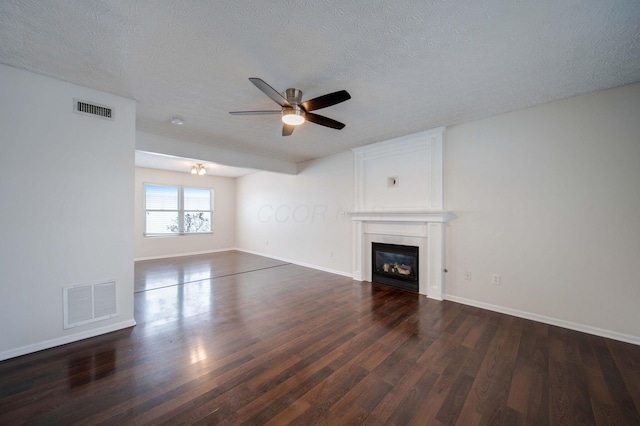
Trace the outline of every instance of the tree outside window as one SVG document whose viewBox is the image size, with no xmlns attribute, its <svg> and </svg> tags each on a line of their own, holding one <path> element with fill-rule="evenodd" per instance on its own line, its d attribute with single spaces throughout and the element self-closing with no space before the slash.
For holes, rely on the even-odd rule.
<svg viewBox="0 0 640 426">
<path fill-rule="evenodd" d="M 149 236 L 168 235 L 181 235 L 213 232 L 213 190 L 209 188 L 196 188 L 177 186 L 171 186 L 151 184 L 145 184 L 145 235 Z"/>
</svg>

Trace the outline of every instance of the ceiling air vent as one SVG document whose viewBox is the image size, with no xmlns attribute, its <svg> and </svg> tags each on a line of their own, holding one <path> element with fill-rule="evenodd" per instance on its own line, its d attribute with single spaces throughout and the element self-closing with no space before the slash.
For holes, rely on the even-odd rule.
<svg viewBox="0 0 640 426">
<path fill-rule="evenodd" d="M 77 99 L 74 99 L 74 112 L 80 114 L 88 115 L 101 118 L 112 120 L 114 119 L 113 114 L 113 108 L 106 106 Z"/>
</svg>

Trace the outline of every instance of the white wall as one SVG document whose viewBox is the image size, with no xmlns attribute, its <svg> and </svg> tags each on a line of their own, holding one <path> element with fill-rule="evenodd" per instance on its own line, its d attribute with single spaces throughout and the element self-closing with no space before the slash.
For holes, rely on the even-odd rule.
<svg viewBox="0 0 640 426">
<path fill-rule="evenodd" d="M 444 127 L 441 127 L 353 149 L 355 153 L 355 182 L 356 190 L 354 208 L 360 211 L 373 211 L 390 210 L 394 211 L 443 210 L 443 152 L 442 148 Z"/>
<path fill-rule="evenodd" d="M 278 258 L 350 276 L 352 272 L 352 222 L 346 213 L 353 208 L 354 157 L 352 151 L 299 164 L 299 174 L 294 176 L 263 172 L 237 178 L 237 230 L 236 235 L 237 247 L 243 250 Z"/>
<path fill-rule="evenodd" d="M 449 270 L 446 289 L 449 298 L 505 311 L 510 310 L 580 329 L 640 343 L 640 155 L 640 83 L 610 90 L 593 93 L 449 128 L 445 136 L 445 206 L 458 216 L 448 225 L 447 262 Z M 492 274 L 501 274 L 500 286 L 490 284 Z M 464 271 L 472 272 L 472 281 L 464 280 Z"/>
<path fill-rule="evenodd" d="M 445 209 L 453 211 L 456 217 L 447 225 L 447 251 L 446 298 L 454 300 L 640 344 L 640 269 L 637 265 L 640 254 L 640 83 L 585 95 L 448 128 L 445 134 Z M 239 248 L 345 273 L 351 271 L 352 242 L 350 221 L 340 219 L 339 211 L 351 209 L 353 204 L 353 158 L 351 152 L 305 163 L 299 176 L 259 173 L 238 179 L 237 191 L 237 244 Z M 491 274 L 501 274 L 501 285 L 491 285 Z M 472 272 L 472 281 L 464 280 L 464 271 Z M 313 216 L 314 208 L 326 213 Z"/>
<path fill-rule="evenodd" d="M 135 260 L 176 256 L 231 249 L 235 247 L 235 210 L 236 206 L 235 191 L 235 178 L 221 177 L 207 175 L 201 176 L 178 172 L 136 167 L 135 172 Z M 211 188 L 214 190 L 214 232 L 210 234 L 163 237 L 144 237 L 144 183 Z"/>
<path fill-rule="evenodd" d="M 135 125 L 135 105 L 133 101 L 0 65 L 0 121 L 2 152 L 0 156 L 0 353 L 0 360 L 133 325 L 133 201 Z M 116 279 L 118 317 L 66 330 L 63 329 L 62 287 L 68 285 L 88 283 Z M 115 121 L 79 115 L 73 112 L 73 97 L 115 107 Z"/>
</svg>

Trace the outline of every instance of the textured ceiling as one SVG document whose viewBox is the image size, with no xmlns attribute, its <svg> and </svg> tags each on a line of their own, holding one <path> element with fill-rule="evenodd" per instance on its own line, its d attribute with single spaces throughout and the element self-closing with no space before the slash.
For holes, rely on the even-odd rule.
<svg viewBox="0 0 640 426">
<path fill-rule="evenodd" d="M 442 0 L 230 1 L 166 1 L 2 0 L 0 4 L 0 62 L 137 100 L 137 130 L 233 150 L 295 162 L 332 154 L 354 147 L 444 125 L 460 123 L 579 94 L 640 81 L 640 0 L 446 1 Z M 279 116 L 229 116 L 228 110 L 272 109 L 276 105 L 248 81 L 248 77 L 260 77 L 280 91 L 293 86 L 304 91 L 303 100 L 341 89 L 351 92 L 352 100 L 317 112 L 346 123 L 346 129 L 337 131 L 306 122 L 289 137 L 282 138 Z M 184 117 L 185 125 L 179 127 L 168 124 L 171 116 Z"/>
</svg>

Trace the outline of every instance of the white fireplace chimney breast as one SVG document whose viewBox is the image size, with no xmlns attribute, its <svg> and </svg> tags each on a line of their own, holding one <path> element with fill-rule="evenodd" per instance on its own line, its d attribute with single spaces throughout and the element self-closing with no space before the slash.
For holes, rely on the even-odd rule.
<svg viewBox="0 0 640 426">
<path fill-rule="evenodd" d="M 396 244 L 411 244 L 420 247 L 420 270 L 419 293 L 441 301 L 444 293 L 444 226 L 451 213 L 443 210 L 443 136 L 445 127 L 435 129 L 353 149 L 355 156 L 355 191 L 354 210 L 350 214 L 354 223 L 353 274 L 354 280 L 371 281 L 371 242 L 377 242 Z"/>
</svg>

